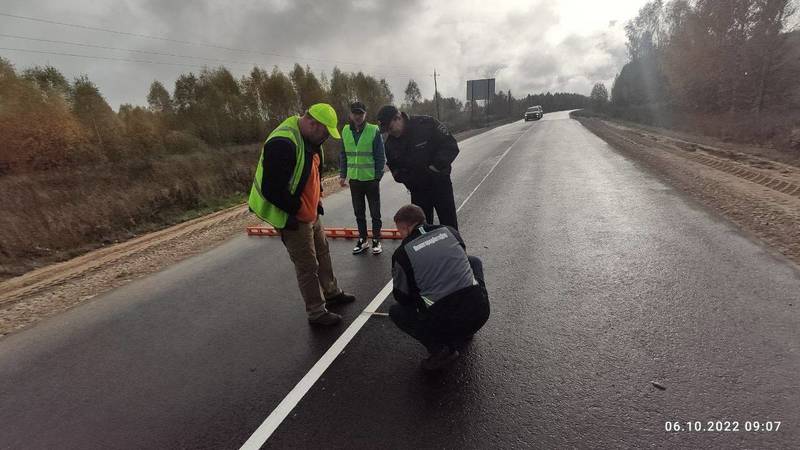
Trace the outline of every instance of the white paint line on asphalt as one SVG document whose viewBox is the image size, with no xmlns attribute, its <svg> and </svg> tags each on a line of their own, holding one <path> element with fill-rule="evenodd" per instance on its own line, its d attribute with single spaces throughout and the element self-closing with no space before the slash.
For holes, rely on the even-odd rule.
<svg viewBox="0 0 800 450">
<path fill-rule="evenodd" d="M 240 450 L 257 450 L 265 443 L 277 428 L 285 419 L 349 343 L 372 315 L 386 315 L 376 311 L 389 295 L 393 287 L 393 280 L 391 279 L 383 288 L 314 365 L 277 406 L 259 427 L 242 446 Z M 528 132 L 528 128 L 509 146 L 488 172 L 456 210 L 460 211 L 467 202 L 521 138 Z"/>
<path fill-rule="evenodd" d="M 372 315 L 363 313 L 358 315 L 350 325 L 292 390 L 285 397 L 240 449 L 244 450 L 256 450 L 260 448 L 311 388 Z M 374 313 L 391 292 L 393 284 L 391 279 L 365 309 L 364 313 Z"/>
<path fill-rule="evenodd" d="M 516 144 L 532 127 L 530 127 L 522 133 L 520 135 L 505 151 L 501 156 L 495 163 L 479 183 L 465 199 L 457 209 L 457 212 L 461 210 L 466 203 L 468 202 L 478 189 L 491 174 L 499 164 Z"/>
</svg>

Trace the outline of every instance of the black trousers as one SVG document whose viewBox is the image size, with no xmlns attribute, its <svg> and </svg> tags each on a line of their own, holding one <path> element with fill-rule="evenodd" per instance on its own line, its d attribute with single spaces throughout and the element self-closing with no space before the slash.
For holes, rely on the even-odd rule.
<svg viewBox="0 0 800 450">
<path fill-rule="evenodd" d="M 451 180 L 447 178 L 436 180 L 430 187 L 410 189 L 411 195 L 411 202 L 420 207 L 424 211 L 427 223 L 434 224 L 434 209 L 441 225 L 448 225 L 458 230 L 457 216 Z"/>
<path fill-rule="evenodd" d="M 367 239 L 366 208 L 368 202 L 372 225 L 373 239 L 380 239 L 380 235 L 382 227 L 380 204 L 379 180 L 367 181 L 350 180 L 349 182 L 353 206 L 359 233 L 361 239 Z"/>
<path fill-rule="evenodd" d="M 423 344 L 430 353 L 435 353 L 443 347 L 458 348 L 483 326 L 488 319 L 490 311 L 489 303 L 483 275 L 483 267 L 480 259 L 469 255 L 469 260 L 476 278 L 480 286 L 480 290 L 473 290 L 471 295 L 460 298 L 446 299 L 451 301 L 445 305 L 438 302 L 426 311 L 420 312 L 413 306 L 396 303 L 391 306 L 389 313 L 390 317 L 399 328 Z"/>
</svg>

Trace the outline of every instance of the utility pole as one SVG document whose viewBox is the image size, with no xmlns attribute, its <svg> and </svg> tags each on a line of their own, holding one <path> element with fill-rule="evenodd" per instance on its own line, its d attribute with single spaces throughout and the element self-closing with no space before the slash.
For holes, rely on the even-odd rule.
<svg viewBox="0 0 800 450">
<path fill-rule="evenodd" d="M 437 120 L 441 121 L 440 113 L 439 98 L 437 80 L 437 74 L 435 69 L 434 67 L 433 78 L 434 76 L 435 94 L 436 110 L 437 116 Z"/>
<path fill-rule="evenodd" d="M 470 124 L 472 125 L 474 122 L 474 109 L 475 105 L 474 94 L 474 82 L 470 82 L 468 81 L 470 89 Z"/>
<path fill-rule="evenodd" d="M 489 119 L 489 108 L 490 98 L 489 100 L 490 94 L 490 83 L 487 79 L 487 89 L 486 98 L 485 109 L 486 123 L 488 127 Z"/>
</svg>

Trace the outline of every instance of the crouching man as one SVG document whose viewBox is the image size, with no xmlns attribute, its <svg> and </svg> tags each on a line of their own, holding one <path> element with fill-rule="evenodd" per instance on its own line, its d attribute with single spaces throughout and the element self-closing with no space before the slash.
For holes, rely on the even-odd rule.
<svg viewBox="0 0 800 450">
<path fill-rule="evenodd" d="M 467 255 L 464 242 L 456 230 L 448 226 L 426 224 L 424 211 L 416 205 L 406 205 L 399 209 L 393 219 L 403 240 L 401 245 L 392 256 L 393 294 L 397 303 L 392 305 L 389 312 L 391 319 L 402 330 L 422 343 L 431 355 L 421 363 L 424 370 L 438 370 L 452 363 L 459 355 L 458 349 L 473 336 L 487 321 L 490 311 L 488 296 L 485 286 L 481 261 L 476 257 Z"/>
</svg>

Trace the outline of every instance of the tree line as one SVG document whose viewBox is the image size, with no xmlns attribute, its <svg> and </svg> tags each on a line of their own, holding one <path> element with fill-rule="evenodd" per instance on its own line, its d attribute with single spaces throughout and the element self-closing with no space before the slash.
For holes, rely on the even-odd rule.
<svg viewBox="0 0 800 450">
<path fill-rule="evenodd" d="M 357 98 L 364 102 L 374 115 L 380 105 L 393 102 L 393 96 L 387 82 L 362 73 L 347 73 L 334 68 L 330 80 L 298 64 L 287 74 L 276 67 L 270 72 L 256 66 L 244 77 L 237 78 L 225 67 L 203 69 L 199 74 L 189 73 L 178 76 L 171 93 L 159 80 L 151 83 L 147 97 L 147 107 L 124 104 L 115 112 L 88 76 L 81 76 L 70 82 L 55 68 L 50 66 L 29 68 L 17 73 L 10 61 L 0 58 L 0 129 L 5 141 L 0 151 L 0 162 L 38 169 L 74 163 L 112 162 L 118 160 L 194 151 L 234 144 L 249 144 L 263 140 L 267 132 L 288 116 L 299 112 L 316 102 L 329 102 L 335 107 L 341 119 L 346 119 L 350 101 Z"/>
<path fill-rule="evenodd" d="M 335 67 L 329 76 L 297 64 L 287 73 L 276 67 L 269 71 L 255 66 L 247 75 L 237 77 L 224 67 L 206 68 L 197 73 L 184 73 L 178 77 L 171 90 L 159 81 L 152 81 L 147 94 L 147 106 L 124 104 L 116 112 L 107 102 L 96 85 L 85 75 L 69 81 L 53 66 L 37 66 L 18 72 L 10 62 L 0 57 L 0 133 L 4 138 L 4 144 L 0 149 L 0 173 L 10 167 L 39 170 L 68 165 L 84 165 L 189 153 L 232 145 L 258 143 L 284 118 L 297 113 L 317 102 L 328 102 L 336 109 L 342 126 L 347 121 L 350 102 L 358 99 L 367 105 L 368 119 L 373 121 L 380 106 L 394 102 L 394 95 L 386 81 L 361 72 L 345 72 Z M 409 80 L 401 107 L 411 113 L 437 116 L 455 131 L 482 125 L 486 122 L 521 116 L 526 107 L 539 104 L 548 112 L 584 107 L 588 98 L 579 94 L 547 93 L 516 98 L 509 92 L 500 91 L 488 102 L 465 103 L 454 97 L 445 98 L 438 95 L 425 100 L 415 80 Z M 337 162 L 338 144 L 328 145 L 327 165 L 332 168 Z"/>
<path fill-rule="evenodd" d="M 617 76 L 610 92 L 610 106 L 618 112 L 638 110 L 643 121 L 668 122 L 684 113 L 709 117 L 730 118 L 727 124 L 739 126 L 734 117 L 747 117 L 755 127 L 767 116 L 773 122 L 768 125 L 774 128 L 774 120 L 785 113 L 796 112 L 800 102 L 800 33 L 793 30 L 791 24 L 798 6 L 794 0 L 673 0 L 667 1 L 655 0 L 647 3 L 625 27 L 629 60 Z M 602 92 L 597 91 L 592 103 L 599 108 L 603 103 Z"/>
</svg>

